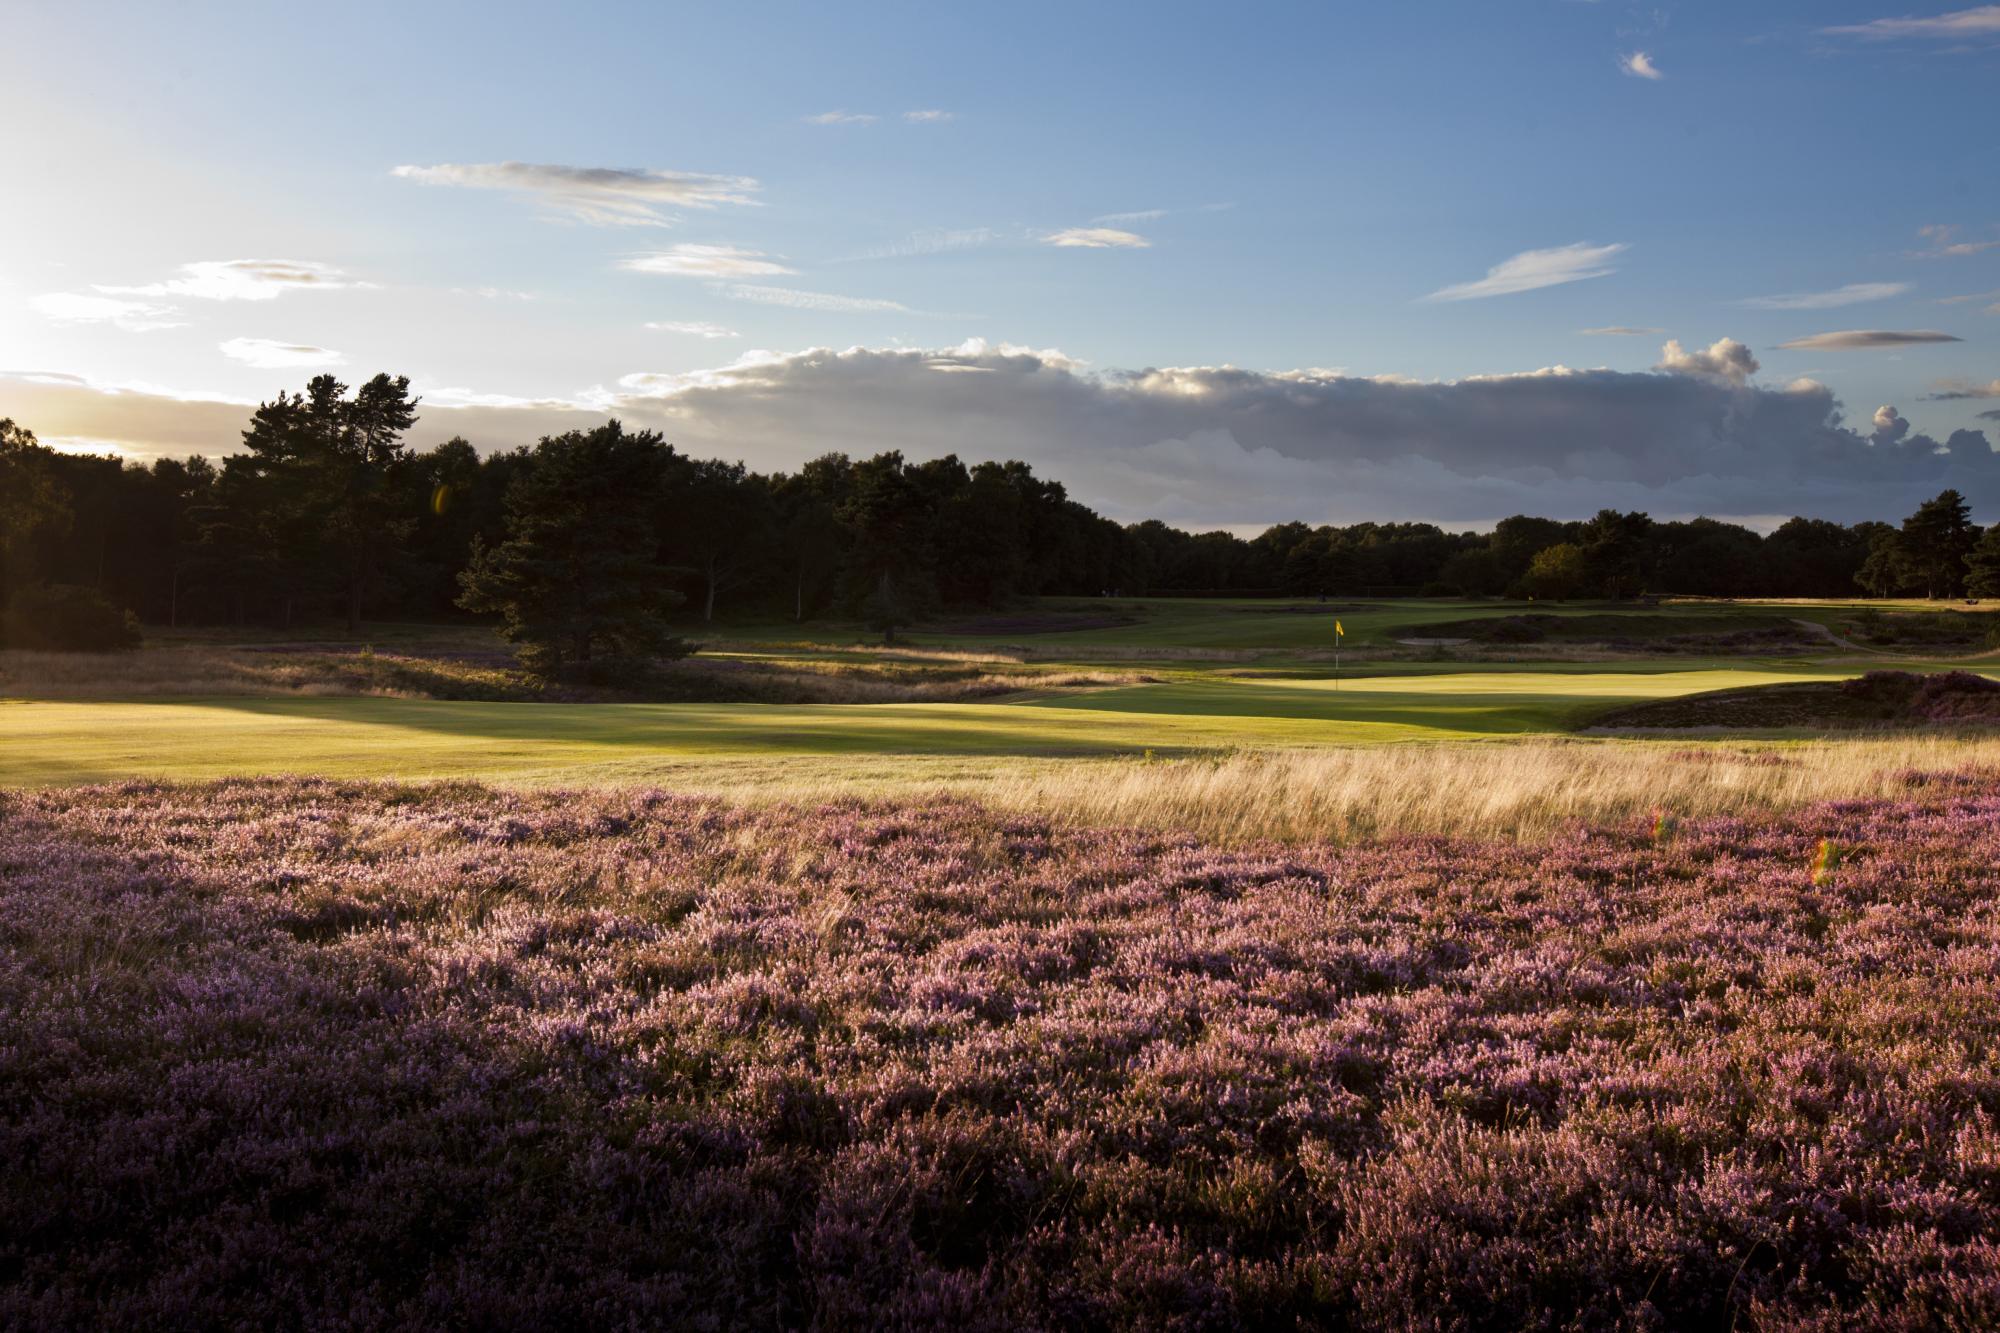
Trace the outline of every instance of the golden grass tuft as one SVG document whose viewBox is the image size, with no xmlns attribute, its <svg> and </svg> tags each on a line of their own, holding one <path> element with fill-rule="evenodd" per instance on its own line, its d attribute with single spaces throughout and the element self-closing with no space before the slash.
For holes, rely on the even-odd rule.
<svg viewBox="0 0 2000 1333">
<path fill-rule="evenodd" d="M 1440 835 L 1540 840 L 1580 825 L 1603 827 L 1664 812 L 1687 818 L 1783 811 L 1823 800 L 1907 795 L 1914 773 L 1975 773 L 2000 783 L 2000 736 L 1914 736 L 1754 744 L 1607 740 L 1422 743 L 1165 758 L 968 760 L 928 767 L 907 757 L 690 766 L 648 777 L 663 786 L 753 803 L 966 796 L 999 808 L 1040 813 L 1072 824 L 1147 828 L 1227 842 L 1349 840 L 1399 835 Z"/>
</svg>

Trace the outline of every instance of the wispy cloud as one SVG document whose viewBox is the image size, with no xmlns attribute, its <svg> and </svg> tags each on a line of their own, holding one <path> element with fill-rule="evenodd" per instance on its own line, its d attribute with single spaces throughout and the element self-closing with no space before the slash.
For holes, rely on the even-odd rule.
<svg viewBox="0 0 2000 1333">
<path fill-rule="evenodd" d="M 359 286 L 337 268 L 309 261 L 246 259 L 221 261 L 199 261 L 181 265 L 176 278 L 135 286 L 95 285 L 95 291 L 120 296 L 176 296 L 218 301 L 266 301 L 289 291 L 338 289 Z"/>
<path fill-rule="evenodd" d="M 949 111 L 936 109 L 918 109 L 904 112 L 902 117 L 905 121 L 913 123 L 939 123 L 949 121 L 955 118 L 955 113 Z"/>
<path fill-rule="evenodd" d="M 2000 299 L 2000 289 L 1990 291 L 1937 298 L 1937 304 L 1955 305 Z M 2000 313 L 2000 306 L 1988 306 L 1987 313 Z"/>
<path fill-rule="evenodd" d="M 33 298 L 31 305 L 47 318 L 64 323 L 104 323 L 128 332 L 146 332 L 185 326 L 185 321 L 175 318 L 178 312 L 172 308 L 139 301 L 75 293 L 50 293 Z"/>
<path fill-rule="evenodd" d="M 1860 24 L 1835 26 L 1821 29 L 1821 33 L 1879 40 L 1916 38 L 1929 39 L 1958 39 L 1982 37 L 2000 37 L 2000 5 L 1983 5 L 1929 17 L 1906 16 L 1879 19 Z"/>
<path fill-rule="evenodd" d="M 1782 350 L 1850 350 L 1961 342 L 1960 337 L 1933 330 L 1841 330 L 1807 336 L 1778 344 Z"/>
<path fill-rule="evenodd" d="M 1109 225 L 1120 225 L 1155 221 L 1168 215 L 1169 210 L 1162 208 L 1149 209 L 1100 215 L 1091 219 L 1092 224 Z"/>
<path fill-rule="evenodd" d="M 717 289 L 732 299 L 810 311 L 857 313 L 914 313 L 905 305 L 891 300 L 852 297 L 842 295 L 753 284 L 731 283 L 722 285 Z"/>
<path fill-rule="evenodd" d="M 218 345 L 225 356 L 257 369 L 276 369 L 322 367 L 342 364 L 345 359 L 341 353 L 317 346 L 283 343 L 267 339 L 240 337 L 227 340 Z"/>
<path fill-rule="evenodd" d="M 1441 288 L 1422 299 L 1431 302 L 1447 302 L 1494 297 L 1606 276 L 1617 270 L 1609 261 L 1629 247 L 1622 243 L 1598 246 L 1580 242 L 1565 246 L 1522 252 L 1491 268 L 1483 279 Z"/>
<path fill-rule="evenodd" d="M 1627 75 L 1651 81 L 1661 81 L 1665 76 L 1654 63 L 1651 56 L 1642 50 L 1620 55 L 1618 62 L 1619 68 Z"/>
<path fill-rule="evenodd" d="M 879 116 L 866 113 L 853 113 L 842 110 L 835 110 L 804 117 L 806 123 L 825 126 L 840 125 L 859 125 L 872 124 L 879 120 Z"/>
<path fill-rule="evenodd" d="M 1927 249 L 1911 252 L 1912 257 L 1933 259 L 1965 257 L 2000 247 L 2000 238 L 1977 240 L 1958 240 L 1964 229 L 1956 224 L 1935 224 L 1919 228 L 1919 235 L 1931 243 Z"/>
<path fill-rule="evenodd" d="M 923 229 L 912 232 L 900 240 L 843 258 L 837 262 L 911 257 L 956 252 L 984 247 L 1000 239 L 1000 234 L 990 227 L 955 229 Z"/>
<path fill-rule="evenodd" d="M 581 167 L 565 165 L 504 162 L 485 164 L 402 165 L 393 169 L 392 175 L 430 185 L 500 190 L 531 197 L 561 218 L 600 225 L 667 226 L 674 220 L 663 208 L 713 208 L 721 204 L 752 205 L 759 185 L 753 178 L 650 169 Z"/>
<path fill-rule="evenodd" d="M 1834 308 L 1895 297 L 1909 291 L 1912 284 L 1900 282 L 1849 283 L 1839 288 L 1825 291 L 1782 294 L 1750 298 L 1739 303 L 1750 308 L 1776 310 L 1810 310 Z"/>
<path fill-rule="evenodd" d="M 1985 384 L 1959 379 L 1937 381 L 1933 386 L 1933 391 L 1924 396 L 1933 401 L 1979 400 L 2000 398 L 2000 378 Z"/>
<path fill-rule="evenodd" d="M 1061 248 L 1148 248 L 1151 243 L 1148 239 L 1130 231 L 1108 227 L 1076 227 L 1062 230 L 1043 236 L 1044 243 Z"/>
<path fill-rule="evenodd" d="M 689 321 L 652 321 L 644 324 L 644 329 L 693 336 L 709 340 L 740 338 L 739 332 L 711 322 Z"/>
<path fill-rule="evenodd" d="M 620 267 L 629 271 L 664 276 L 721 277 L 775 276 L 792 274 L 797 271 L 779 263 L 760 252 L 726 245 L 680 244 L 663 251 L 634 256 L 621 261 Z"/>
<path fill-rule="evenodd" d="M 1664 332 L 1662 328 L 1634 326 L 1604 326 L 1578 330 L 1580 334 L 1588 336 L 1600 336 L 1623 337 L 1659 335 Z"/>
</svg>

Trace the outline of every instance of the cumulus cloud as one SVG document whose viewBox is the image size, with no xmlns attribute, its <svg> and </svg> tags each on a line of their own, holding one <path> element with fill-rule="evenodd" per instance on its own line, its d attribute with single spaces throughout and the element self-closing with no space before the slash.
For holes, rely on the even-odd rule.
<svg viewBox="0 0 2000 1333">
<path fill-rule="evenodd" d="M 797 271 L 768 258 L 761 252 L 725 245 L 681 244 L 664 251 L 631 257 L 621 262 L 621 267 L 633 272 L 669 276 L 728 277 L 772 276 L 792 274 Z"/>
<path fill-rule="evenodd" d="M 1909 433 L 1911 426 L 1908 420 L 1902 417 L 1894 406 L 1884 405 L 1877 409 L 1872 419 L 1873 429 L 1870 438 L 1876 445 L 1891 445 L 1899 442 Z"/>
<path fill-rule="evenodd" d="M 909 307 L 893 300 L 866 298 L 753 284 L 734 283 L 722 285 L 719 290 L 731 299 L 804 310 L 855 313 L 911 312 Z"/>
<path fill-rule="evenodd" d="M 1860 24 L 1835 26 L 1821 29 L 1822 33 L 1880 40 L 1907 39 L 1959 39 L 2000 36 L 2000 5 L 1984 5 L 1927 17 L 1908 16 L 1883 18 Z"/>
<path fill-rule="evenodd" d="M 1983 507 L 2000 504 L 2000 463 L 1979 432 L 1959 431 L 1943 444 L 1914 431 L 1878 444 L 1870 420 L 1848 425 L 1832 392 L 1811 380 L 1772 390 L 1726 374 L 1553 369 L 1440 381 L 1370 379 L 1317 370 L 1266 372 L 1211 366 L 1094 371 L 1054 352 L 972 342 L 951 348 L 819 348 L 790 354 L 754 353 L 711 371 L 634 374 L 559 401 L 529 403 L 469 394 L 447 405 L 428 394 L 415 441 L 428 444 L 460 433 L 482 448 L 505 448 L 612 416 L 664 431 L 686 452 L 742 458 L 758 469 L 791 468 L 824 451 L 1024 459 L 1115 519 L 1158 516 L 1197 526 L 1414 517 L 1476 525 L 1519 511 L 1582 518 L 1607 505 L 1665 515 L 1815 514 L 1844 520 L 1899 515 L 1949 484 Z M 126 439 L 135 453 L 233 449 L 247 409 L 98 390 L 81 382 L 0 381 L 10 412 L 46 436 Z"/>
<path fill-rule="evenodd" d="M 645 329 L 694 336 L 709 340 L 732 339 L 741 336 L 738 332 L 716 323 L 695 321 L 653 321 L 643 324 Z"/>
<path fill-rule="evenodd" d="M 1151 243 L 1148 239 L 1131 231 L 1107 227 L 1078 227 L 1065 229 L 1045 235 L 1042 239 L 1047 244 L 1064 248 L 1147 248 Z"/>
<path fill-rule="evenodd" d="M 31 305 L 46 317 L 61 323 L 105 323 L 128 332 L 144 332 L 185 326 L 172 307 L 106 296 L 74 293 L 49 293 L 33 298 Z"/>
<path fill-rule="evenodd" d="M 1851 283 L 1828 291 L 1780 294 L 1746 299 L 1741 304 L 1753 308 L 1775 310 L 1810 310 L 1834 308 L 1895 297 L 1909 291 L 1912 284 L 1901 282 Z"/>
<path fill-rule="evenodd" d="M 316 346 L 284 343 L 262 338 L 238 337 L 221 342 L 218 346 L 225 356 L 254 368 L 273 369 L 323 367 L 341 364 L 345 359 L 341 353 Z"/>
<path fill-rule="evenodd" d="M 477 164 L 402 165 L 393 169 L 392 175 L 428 185 L 500 190 L 532 198 L 561 218 L 599 225 L 668 226 L 674 217 L 664 209 L 681 208 L 711 209 L 723 204 L 753 205 L 759 182 L 748 177 L 633 168 L 600 168 L 514 162 Z"/>
<path fill-rule="evenodd" d="M 880 118 L 874 114 L 852 113 L 842 110 L 835 110 L 805 117 L 806 123 L 818 125 L 857 125 L 874 123 Z"/>
<path fill-rule="evenodd" d="M 1580 242 L 1569 245 L 1522 252 L 1490 268 L 1484 278 L 1439 289 L 1422 299 L 1432 302 L 1449 302 L 1493 297 L 1606 276 L 1616 271 L 1609 261 L 1629 247 L 1622 243 L 1598 246 Z"/>
<path fill-rule="evenodd" d="M 215 301 L 267 301 L 289 291 L 337 289 L 358 286 L 339 269 L 321 263 L 291 260 L 242 259 L 192 262 L 181 266 L 176 277 L 143 285 L 131 286 L 96 285 L 96 291 L 121 296 L 180 296 Z"/>
<path fill-rule="evenodd" d="M 1653 327 L 1629 326 L 1614 326 L 1580 329 L 1579 333 L 1586 336 L 1610 336 L 1614 337 L 1653 336 L 1663 333 L 1664 329 Z"/>
<path fill-rule="evenodd" d="M 1960 342 L 1957 336 L 1933 330 L 1841 330 L 1807 336 L 1781 343 L 1779 348 L 1790 350 L 1847 350 Z"/>
<path fill-rule="evenodd" d="M 1744 383 L 1761 368 L 1759 363 L 1747 345 L 1726 337 L 1718 340 L 1705 349 L 1685 350 L 1678 340 L 1669 340 L 1662 349 L 1662 358 L 1655 369 L 1669 373 L 1707 376 L 1738 384 Z"/>
<path fill-rule="evenodd" d="M 1642 50 L 1620 56 L 1618 63 L 1621 70 L 1628 75 L 1651 81 L 1658 81 L 1664 79 L 1664 74 L 1657 68 L 1649 54 Z"/>
<path fill-rule="evenodd" d="M 941 123 L 955 119 L 955 113 L 937 109 L 920 109 L 903 112 L 903 120 L 913 123 Z"/>
</svg>

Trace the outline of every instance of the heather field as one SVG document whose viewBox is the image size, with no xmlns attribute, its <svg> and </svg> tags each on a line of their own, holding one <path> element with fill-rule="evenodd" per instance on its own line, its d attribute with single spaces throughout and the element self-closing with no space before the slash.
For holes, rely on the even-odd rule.
<svg viewBox="0 0 2000 1333">
<path fill-rule="evenodd" d="M 278 780 L 14 792 L 0 807 L 0 1324 L 16 1327 L 340 1326 L 1770 1328 L 1987 1327 L 2000 1316 L 2000 786 L 1985 778 L 1903 775 L 1883 799 L 1813 805 L 1785 815 L 1571 828 L 1543 841 L 1413 839 L 1214 847 L 1184 835 L 1067 827 L 951 801 L 742 807 L 639 790 L 543 793 Z"/>
</svg>

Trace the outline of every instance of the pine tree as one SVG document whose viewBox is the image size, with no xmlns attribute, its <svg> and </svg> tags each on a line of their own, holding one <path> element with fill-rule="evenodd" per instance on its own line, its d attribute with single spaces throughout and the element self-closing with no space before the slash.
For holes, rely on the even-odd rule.
<svg viewBox="0 0 2000 1333">
<path fill-rule="evenodd" d="M 1965 558 L 1968 574 L 1966 590 L 1969 595 L 1977 597 L 2000 596 L 2000 524 L 1987 528 Z"/>
<path fill-rule="evenodd" d="M 631 660 L 684 656 L 689 648 L 670 633 L 663 616 L 685 599 L 666 584 L 670 573 L 657 560 L 662 477 L 676 456 L 655 432 L 628 434 L 616 420 L 596 429 L 543 438 L 534 450 L 527 471 L 509 488 L 504 540 L 495 546 L 476 544 L 469 567 L 460 575 L 461 608 L 501 615 L 503 636 L 522 647 L 521 660 L 540 675 L 554 676 L 568 666 L 595 663 L 606 657 Z"/>
</svg>

